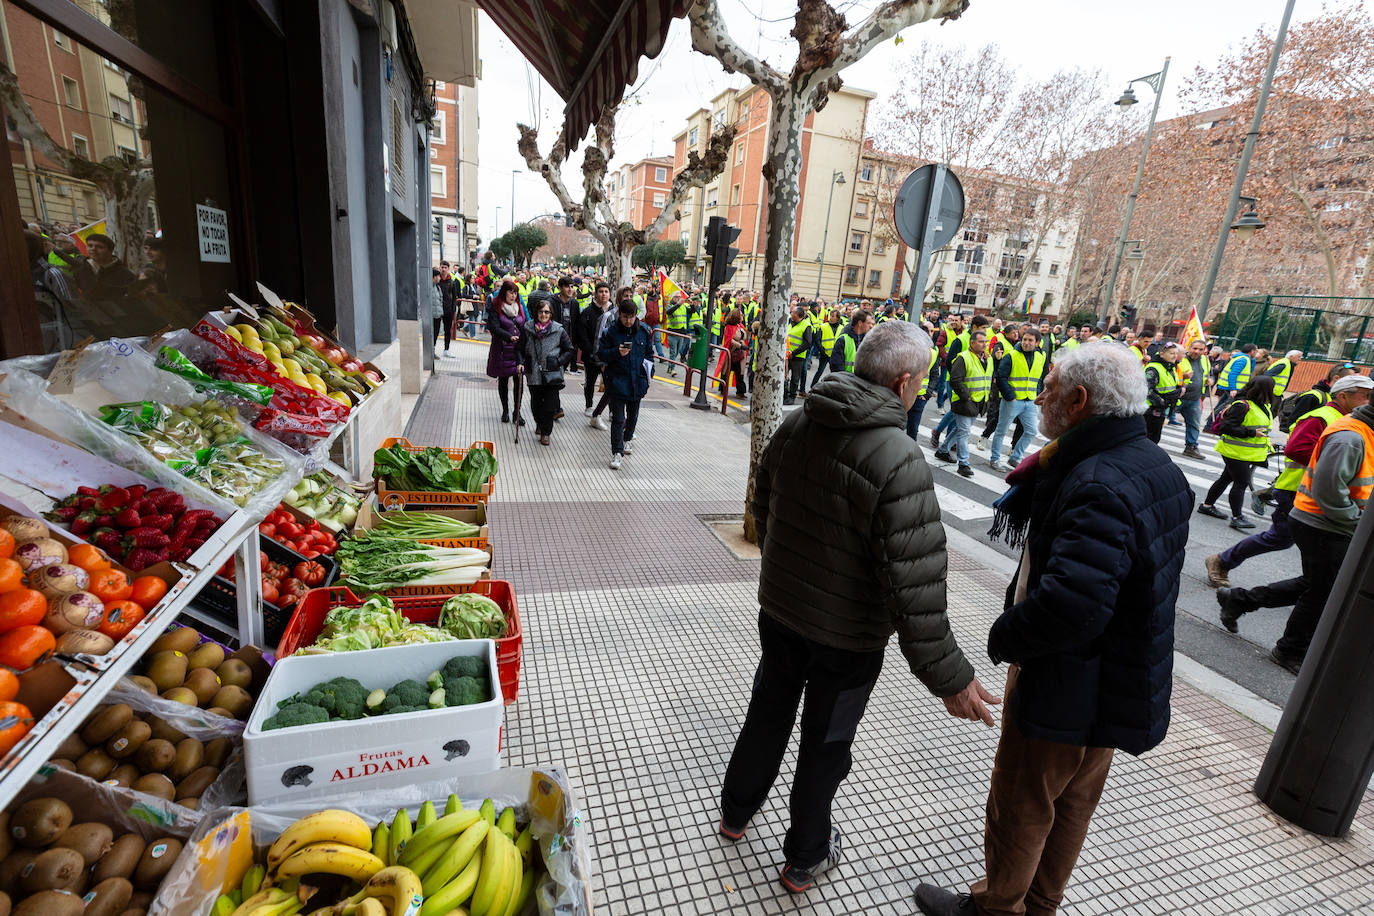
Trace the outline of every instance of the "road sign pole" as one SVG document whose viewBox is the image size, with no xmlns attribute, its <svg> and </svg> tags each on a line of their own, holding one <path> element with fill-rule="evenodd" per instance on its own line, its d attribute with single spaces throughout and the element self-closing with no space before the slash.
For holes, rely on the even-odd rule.
<svg viewBox="0 0 1374 916">
<path fill-rule="evenodd" d="M 921 221 L 921 231 L 907 310 L 907 321 L 919 320 L 918 316 L 924 300 L 924 290 L 931 260 L 929 248 L 936 235 L 936 228 L 943 199 L 944 187 L 949 167 L 942 163 L 936 163 L 933 180 L 929 183 L 926 197 L 924 217 Z"/>
</svg>

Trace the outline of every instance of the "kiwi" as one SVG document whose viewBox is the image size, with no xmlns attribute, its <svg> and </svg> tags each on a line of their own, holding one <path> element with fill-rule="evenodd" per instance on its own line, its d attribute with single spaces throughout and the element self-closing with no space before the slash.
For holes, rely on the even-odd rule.
<svg viewBox="0 0 1374 916">
<path fill-rule="evenodd" d="M 82 775 L 98 781 L 106 779 L 118 763 L 102 747 L 94 747 L 76 761 L 76 771 Z"/>
<path fill-rule="evenodd" d="M 143 773 L 160 773 L 169 767 L 175 759 L 176 755 L 175 747 L 169 740 L 154 738 L 148 741 L 140 748 L 135 761 Z"/>
<path fill-rule="evenodd" d="M 89 746 L 100 746 L 133 719 L 133 710 L 126 704 L 119 703 L 104 707 L 96 712 L 83 726 L 80 732 L 81 739 Z"/>
<path fill-rule="evenodd" d="M 21 901 L 12 911 L 11 916 L 82 916 L 85 905 L 81 896 L 65 890 L 44 890 Z"/>
<path fill-rule="evenodd" d="M 126 908 L 133 893 L 133 886 L 127 879 L 115 877 L 96 884 L 90 893 L 88 901 L 85 906 L 84 916 L 117 916 Z"/>
<path fill-rule="evenodd" d="M 84 754 L 89 748 L 86 744 L 76 733 L 67 735 L 52 756 L 75 760 Z"/>
<path fill-rule="evenodd" d="M 109 826 L 98 822 L 86 822 L 72 825 L 55 841 L 54 846 L 68 849 L 78 852 L 82 857 L 86 866 L 93 864 L 111 848 L 113 841 L 113 831 Z"/>
<path fill-rule="evenodd" d="M 219 737 L 205 743 L 203 759 L 203 764 L 223 768 L 229 757 L 232 747 L 231 740 L 225 737 Z"/>
<path fill-rule="evenodd" d="M 143 721 L 135 719 L 110 738 L 105 747 L 108 754 L 117 760 L 131 757 L 151 736 L 151 727 Z"/>
<path fill-rule="evenodd" d="M 198 705 L 198 697 L 194 691 L 184 686 L 179 686 L 166 690 L 161 694 L 162 698 L 194 707 Z"/>
<path fill-rule="evenodd" d="M 209 707 L 206 711 L 207 713 L 229 719 L 233 719 L 234 717 L 228 709 L 216 706 L 217 707 Z"/>
<path fill-rule="evenodd" d="M 230 654 L 230 658 L 239 659 L 248 664 L 252 672 L 252 686 L 248 688 L 255 693 L 259 692 L 272 672 L 271 666 L 264 657 L 261 649 L 253 646 L 245 646 Z"/>
<path fill-rule="evenodd" d="M 38 850 L 24 849 L 16 849 L 0 861 L 0 890 L 14 897 L 22 897 L 23 893 L 20 883 L 20 874 L 26 867 L 36 859 L 39 854 Z"/>
<path fill-rule="evenodd" d="M 200 806 L 200 798 L 180 798 L 175 801 L 176 805 L 187 808 L 191 810 L 199 810 Z"/>
<path fill-rule="evenodd" d="M 60 799 L 49 797 L 42 797 L 28 801 L 21 805 L 11 814 L 9 822 L 9 833 L 19 845 L 30 848 L 39 848 L 49 845 L 71 825 L 73 817 L 70 807 Z"/>
<path fill-rule="evenodd" d="M 214 643 L 205 643 L 198 646 L 188 654 L 188 667 L 193 670 L 201 668 L 215 669 L 225 661 L 225 653 L 222 647 Z"/>
<path fill-rule="evenodd" d="M 235 719 L 245 719 L 253 708 L 253 698 L 245 689 L 231 685 L 220 687 L 209 704 L 214 707 L 220 707 L 229 711 Z"/>
<path fill-rule="evenodd" d="M 2 891 L 0 891 L 0 916 L 11 916 L 13 905 L 10 896 Z"/>
<path fill-rule="evenodd" d="M 137 889 L 131 898 L 129 905 L 129 910 L 146 910 L 151 906 L 154 898 L 154 894 L 147 891 L 138 891 Z"/>
<path fill-rule="evenodd" d="M 143 675 L 135 675 L 127 678 L 127 680 L 130 684 L 151 695 L 158 695 L 157 685 L 149 678 Z"/>
<path fill-rule="evenodd" d="M 201 767 L 204 755 L 204 745 L 197 739 L 188 737 L 177 743 L 175 760 L 166 770 L 168 777 L 178 781 L 185 778 L 197 769 Z"/>
<path fill-rule="evenodd" d="M 52 889 L 69 889 L 77 883 L 85 868 L 85 863 L 81 854 L 75 850 L 55 847 L 44 851 L 28 866 L 20 872 L 20 883 L 25 892 L 30 894 Z"/>
<path fill-rule="evenodd" d="M 219 678 L 212 669 L 205 667 L 189 670 L 184 686 L 195 694 L 197 699 L 197 705 L 203 705 L 210 701 L 220 689 L 221 685 Z"/>
<path fill-rule="evenodd" d="M 98 885 L 111 877 L 130 878 L 145 848 L 145 843 L 139 835 L 130 833 L 122 836 L 115 840 L 109 851 L 105 853 L 95 866 L 91 877 Z"/>
<path fill-rule="evenodd" d="M 76 772 L 76 767 L 74 761 L 66 758 L 59 758 L 55 757 L 48 761 L 48 765 L 69 771 Z"/>
<path fill-rule="evenodd" d="M 189 653 L 196 648 L 200 640 L 200 633 L 191 627 L 178 627 L 166 631 L 153 643 L 149 650 L 149 654 L 165 651 L 178 651 L 184 654 Z"/>
<path fill-rule="evenodd" d="M 164 719 L 150 715 L 145 719 L 152 729 L 151 738 L 167 741 L 174 744 L 186 738 L 186 734 L 168 724 Z"/>
<path fill-rule="evenodd" d="M 228 658 L 216 668 L 216 672 L 222 684 L 236 686 L 247 689 L 251 686 L 253 678 L 253 672 L 250 666 L 242 660 L 237 658 Z"/>
<path fill-rule="evenodd" d="M 138 887 L 149 890 L 155 890 L 179 855 L 182 849 L 181 841 L 171 837 L 165 837 L 154 841 L 144 851 L 135 870 L 133 881 Z"/>
<path fill-rule="evenodd" d="M 135 791 L 139 791 L 159 797 L 167 801 L 172 801 L 176 796 L 174 784 L 163 773 L 150 773 L 141 777 L 133 783 L 132 787 Z"/>
<path fill-rule="evenodd" d="M 121 764 L 114 769 L 104 781 L 108 785 L 113 785 L 125 788 L 130 788 L 134 782 L 142 775 L 142 771 L 134 764 L 125 762 Z"/>
<path fill-rule="evenodd" d="M 147 677 L 153 681 L 159 691 L 164 692 L 180 686 L 184 683 L 188 665 L 188 658 L 183 652 L 175 650 L 159 651 L 152 655 L 145 673 Z"/>
<path fill-rule="evenodd" d="M 201 766 L 176 786 L 176 797 L 186 797 L 199 798 L 203 793 L 213 782 L 218 775 L 219 771 L 215 766 Z"/>
</svg>

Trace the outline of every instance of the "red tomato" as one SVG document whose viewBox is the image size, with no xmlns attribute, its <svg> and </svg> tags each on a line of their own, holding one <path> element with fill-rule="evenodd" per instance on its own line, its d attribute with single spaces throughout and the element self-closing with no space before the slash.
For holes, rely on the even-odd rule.
<svg viewBox="0 0 1374 916">
<path fill-rule="evenodd" d="M 321 584 L 325 577 L 326 571 L 322 564 L 308 560 L 297 564 L 293 569 L 294 577 L 312 588 Z"/>
<path fill-rule="evenodd" d="M 306 593 L 309 589 L 307 585 L 299 579 L 293 577 L 285 579 L 279 590 L 280 594 L 284 595 L 291 595 L 297 598 Z"/>
<path fill-rule="evenodd" d="M 257 526 L 260 534 L 267 537 L 274 537 L 276 533 L 276 526 L 270 522 L 264 521 Z"/>
<path fill-rule="evenodd" d="M 287 538 L 294 539 L 299 538 L 303 530 L 300 526 L 293 521 L 289 520 L 282 523 L 278 526 L 278 532 L 283 536 Z"/>
<path fill-rule="evenodd" d="M 262 597 L 264 601 L 272 604 L 276 604 L 278 599 L 278 589 L 271 581 L 267 581 L 262 584 Z"/>
<path fill-rule="evenodd" d="M 302 557 L 312 560 L 321 555 L 322 552 L 311 547 L 306 548 L 298 551 Z"/>
<path fill-rule="evenodd" d="M 260 550 L 260 570 L 264 570 L 268 569 L 270 563 L 270 559 L 265 551 Z"/>
<path fill-rule="evenodd" d="M 276 603 L 279 608 L 286 609 L 293 607 L 297 600 L 297 596 L 293 594 L 281 594 Z"/>
</svg>

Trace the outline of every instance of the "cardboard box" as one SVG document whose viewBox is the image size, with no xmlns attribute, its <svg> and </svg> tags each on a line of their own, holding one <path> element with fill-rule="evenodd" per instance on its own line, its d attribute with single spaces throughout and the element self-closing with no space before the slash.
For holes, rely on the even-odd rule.
<svg viewBox="0 0 1374 916">
<path fill-rule="evenodd" d="M 479 532 L 475 537 L 458 538 L 417 539 L 421 543 L 445 547 L 470 547 L 492 552 L 486 507 L 482 502 L 467 506 L 443 508 L 431 507 L 417 507 L 409 511 L 428 513 L 458 520 L 479 526 Z M 372 500 L 364 500 L 354 527 L 355 532 L 372 531 L 387 514 L 373 505 Z"/>
<path fill-rule="evenodd" d="M 278 659 L 244 731 L 249 800 L 252 805 L 390 788 L 494 770 L 500 767 L 499 749 L 504 706 L 498 674 L 495 643 L 491 640 L 463 640 L 332 654 L 294 656 Z M 421 681 L 453 657 L 463 655 L 485 658 L 492 698 L 485 703 L 264 731 L 261 723 L 276 713 L 278 702 L 338 676 L 354 677 L 369 689 L 388 688 L 406 678 Z"/>
<path fill-rule="evenodd" d="M 390 490 L 380 477 L 375 478 L 378 502 L 383 510 L 403 509 L 409 506 L 421 509 L 444 507 L 456 507 L 487 503 L 494 488 L 495 479 L 493 474 L 477 493 L 457 492 Z M 494 443 L 476 440 L 469 448 L 445 448 L 441 449 L 456 463 L 460 463 L 469 451 L 480 447 L 495 452 Z M 382 441 L 378 448 L 390 448 L 394 443 L 413 453 L 418 453 L 428 446 L 411 444 L 406 438 L 391 437 Z"/>
</svg>

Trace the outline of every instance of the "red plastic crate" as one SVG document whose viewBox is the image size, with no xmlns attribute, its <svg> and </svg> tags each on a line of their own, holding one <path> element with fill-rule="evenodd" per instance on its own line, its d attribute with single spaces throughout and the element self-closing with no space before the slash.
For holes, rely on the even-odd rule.
<svg viewBox="0 0 1374 916">
<path fill-rule="evenodd" d="M 337 586 L 310 590 L 300 599 L 277 647 L 276 658 L 281 659 L 313 643 L 322 630 L 327 612 L 335 607 L 360 605 L 364 602 L 348 588 Z M 502 608 L 508 623 L 508 636 L 495 640 L 498 665 L 498 675 L 506 705 L 515 702 L 518 693 L 522 638 L 522 627 L 512 585 L 505 580 L 483 580 L 465 590 L 491 598 Z M 391 598 L 395 607 L 405 618 L 415 623 L 434 624 L 444 603 L 451 594 Z"/>
</svg>

